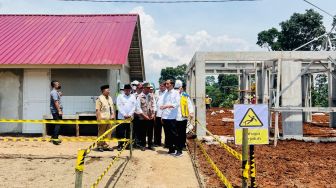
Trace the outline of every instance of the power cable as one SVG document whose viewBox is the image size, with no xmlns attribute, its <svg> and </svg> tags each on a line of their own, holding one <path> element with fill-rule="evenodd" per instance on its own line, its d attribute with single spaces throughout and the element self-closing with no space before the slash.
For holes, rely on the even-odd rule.
<svg viewBox="0 0 336 188">
<path fill-rule="evenodd" d="M 335 17 L 335 16 L 324 10 L 316 5 L 312 3 L 307 0 L 302 0 L 309 4 L 313 6 L 321 11 L 325 13 L 333 18 Z"/>
</svg>

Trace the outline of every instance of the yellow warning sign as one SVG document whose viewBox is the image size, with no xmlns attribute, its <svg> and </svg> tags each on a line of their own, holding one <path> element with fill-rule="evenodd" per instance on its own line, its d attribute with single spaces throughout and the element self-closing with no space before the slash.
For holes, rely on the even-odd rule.
<svg viewBox="0 0 336 188">
<path fill-rule="evenodd" d="M 248 129 L 248 145 L 254 145 L 269 144 L 269 134 L 268 129 Z M 235 132 L 235 142 L 237 145 L 241 145 L 242 143 L 242 129 L 236 129 Z"/>
<path fill-rule="evenodd" d="M 239 125 L 241 127 L 262 127 L 263 125 L 263 124 L 260 120 L 256 113 L 254 112 L 252 108 L 249 108 L 241 121 Z"/>
</svg>

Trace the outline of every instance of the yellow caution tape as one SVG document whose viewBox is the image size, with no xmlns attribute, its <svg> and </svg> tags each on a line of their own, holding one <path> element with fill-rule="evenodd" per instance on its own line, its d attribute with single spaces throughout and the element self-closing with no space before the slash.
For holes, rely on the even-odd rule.
<svg viewBox="0 0 336 188">
<path fill-rule="evenodd" d="M 214 170 L 216 174 L 227 188 L 231 188 L 233 187 L 232 185 L 219 169 L 213 161 L 206 152 L 206 151 L 202 145 L 199 140 L 196 139 L 196 142 L 201 149 L 201 150 L 203 154 L 206 158 L 208 162 Z"/>
<path fill-rule="evenodd" d="M 36 138 L 30 137 L 32 138 L 20 137 L 0 137 L 0 142 L 49 142 L 55 140 L 60 140 L 64 142 L 92 142 L 97 140 L 97 138 L 64 138 L 60 139 L 44 138 Z M 128 141 L 130 139 L 119 139 L 113 138 L 111 139 L 106 138 L 101 140 L 101 141 L 112 142 L 124 141 Z"/>
<path fill-rule="evenodd" d="M 126 123 L 130 123 L 131 121 L 131 119 L 123 120 L 27 120 L 9 119 L 0 119 L 0 123 L 27 123 L 46 124 L 115 124 Z"/>
<path fill-rule="evenodd" d="M 84 169 L 84 161 L 86 154 L 86 150 L 84 149 L 79 149 L 78 152 L 77 156 L 77 160 L 75 169 L 78 171 L 81 171 L 81 173 Z"/>
<path fill-rule="evenodd" d="M 248 162 L 246 160 L 246 164 L 244 166 L 243 172 L 243 176 L 245 179 L 249 179 L 249 172 L 250 166 Z"/>
<path fill-rule="evenodd" d="M 102 179 L 110 169 L 113 165 L 119 158 L 121 154 L 126 148 L 130 143 L 130 141 L 126 142 L 128 143 L 125 143 L 122 149 L 112 161 L 103 172 L 92 185 L 91 188 L 96 188 Z"/>
<path fill-rule="evenodd" d="M 200 126 L 202 128 L 211 136 L 219 143 L 221 147 L 225 149 L 232 155 L 237 159 L 241 161 L 242 161 L 242 154 L 241 154 L 233 149 L 229 146 L 220 140 L 214 135 L 209 131 L 202 125 L 200 123 L 197 119 L 196 121 Z"/>
<path fill-rule="evenodd" d="M 108 130 L 95 140 L 94 143 L 89 146 L 86 150 L 87 155 L 89 153 L 90 153 L 93 148 L 96 147 L 97 143 L 103 141 L 106 136 L 115 129 L 117 129 L 115 128 L 121 124 L 118 124 L 114 126 Z"/>
</svg>

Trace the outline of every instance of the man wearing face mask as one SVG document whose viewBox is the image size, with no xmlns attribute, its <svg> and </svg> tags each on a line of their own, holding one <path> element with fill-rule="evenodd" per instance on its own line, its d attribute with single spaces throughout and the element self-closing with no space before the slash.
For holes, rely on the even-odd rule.
<svg viewBox="0 0 336 188">
<path fill-rule="evenodd" d="M 110 95 L 109 85 L 103 85 L 102 87 L 101 85 L 101 90 L 102 94 L 100 95 L 96 101 L 96 116 L 97 120 L 111 120 L 115 119 L 115 116 L 112 99 Z M 98 127 L 98 138 L 102 135 L 107 131 L 112 128 L 112 124 L 99 124 Z M 105 151 L 112 151 L 113 149 L 109 147 L 107 143 L 104 141 L 99 141 L 97 145 L 97 150 L 102 152 Z M 111 138 L 112 132 L 111 132 L 104 137 L 106 138 Z"/>
<path fill-rule="evenodd" d="M 59 91 L 61 88 L 61 86 L 59 82 L 55 80 L 51 82 L 51 84 L 52 90 L 50 94 L 50 107 L 51 113 L 53 117 L 53 120 L 62 120 L 63 110 L 63 108 L 61 102 L 61 95 Z M 51 140 L 53 144 L 58 145 L 62 142 L 58 139 L 59 135 L 60 128 L 60 124 L 55 124 L 55 126 Z"/>
<path fill-rule="evenodd" d="M 153 150 L 155 150 L 153 146 L 153 132 L 154 120 L 156 109 L 156 103 L 155 98 L 153 93 L 150 93 L 150 84 L 146 82 L 143 86 L 144 88 L 142 93 L 138 95 L 138 102 L 139 108 L 138 110 L 140 122 L 140 142 L 141 150 L 145 152 L 146 140 L 146 136 L 148 139 L 148 149 Z"/>
</svg>

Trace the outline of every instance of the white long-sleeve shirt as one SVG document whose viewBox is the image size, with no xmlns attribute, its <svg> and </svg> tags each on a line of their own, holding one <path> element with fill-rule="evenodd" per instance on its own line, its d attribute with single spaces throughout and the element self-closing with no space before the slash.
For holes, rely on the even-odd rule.
<svg viewBox="0 0 336 188">
<path fill-rule="evenodd" d="M 162 92 L 161 91 L 157 91 L 155 94 L 156 100 L 157 98 L 156 104 L 157 108 L 156 106 L 157 111 L 156 113 L 156 117 L 161 117 L 162 115 L 162 110 L 160 108 L 161 104 L 162 106 L 163 100 L 163 95 L 165 94 L 166 90 Z"/>
<path fill-rule="evenodd" d="M 161 106 L 167 105 L 171 105 L 174 107 L 172 108 L 167 108 L 163 110 L 162 109 L 162 114 L 161 118 L 164 119 L 176 119 L 178 111 L 178 108 L 180 104 L 180 95 L 178 91 L 173 89 L 169 91 L 169 89 L 162 97 L 162 104 Z"/>
<path fill-rule="evenodd" d="M 187 101 L 188 103 L 188 110 L 189 114 L 194 113 L 194 107 L 192 102 L 190 98 L 189 96 Z M 188 120 L 186 119 L 188 118 L 182 117 L 182 115 L 181 106 L 180 105 L 178 109 L 178 113 L 176 119 L 178 121 Z M 179 95 L 182 96 L 182 95 L 183 94 Z"/>
<path fill-rule="evenodd" d="M 118 95 L 117 99 L 118 115 L 118 119 L 124 119 L 124 116 L 133 116 L 137 105 L 137 101 L 134 95 L 130 94 L 130 95 L 121 94 L 119 95 Z"/>
</svg>

